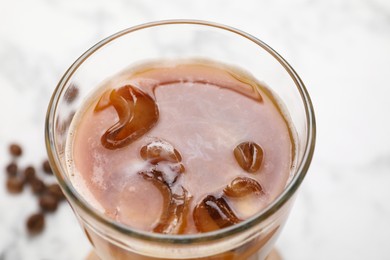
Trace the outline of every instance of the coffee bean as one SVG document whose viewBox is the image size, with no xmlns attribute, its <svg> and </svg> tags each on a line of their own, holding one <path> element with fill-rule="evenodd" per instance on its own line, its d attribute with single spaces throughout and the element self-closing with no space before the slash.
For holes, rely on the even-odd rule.
<svg viewBox="0 0 390 260">
<path fill-rule="evenodd" d="M 11 144 L 9 147 L 9 151 L 12 156 L 17 157 L 21 156 L 23 151 L 22 150 L 21 146 L 17 144 Z"/>
<path fill-rule="evenodd" d="M 11 162 L 13 163 L 8 164 L 6 168 L 6 171 L 9 177 L 12 177 L 17 175 L 18 167 L 16 163 L 15 162 Z"/>
<path fill-rule="evenodd" d="M 48 161 L 49 160 L 45 160 L 42 165 L 43 171 L 48 174 L 52 174 L 52 170 L 50 165 Z"/>
<path fill-rule="evenodd" d="M 30 235 L 35 235 L 40 233 L 43 231 L 45 223 L 45 219 L 43 213 L 32 214 L 27 220 L 26 225 L 28 231 Z"/>
<path fill-rule="evenodd" d="M 13 194 L 17 194 L 22 192 L 24 187 L 24 182 L 23 178 L 22 178 L 15 176 L 7 179 L 6 185 L 8 192 Z"/>
<path fill-rule="evenodd" d="M 79 93 L 79 88 L 76 86 L 75 85 L 71 85 L 66 91 L 64 95 L 64 97 L 65 101 L 69 104 L 73 102 L 78 97 Z"/>
<path fill-rule="evenodd" d="M 44 211 L 48 212 L 52 212 L 56 211 L 58 205 L 58 201 L 56 197 L 52 195 L 47 193 L 47 194 L 42 195 L 39 200 L 39 204 L 41 209 Z"/>
<path fill-rule="evenodd" d="M 35 180 L 36 173 L 35 168 L 32 166 L 28 166 L 24 171 L 24 175 L 25 179 L 27 182 L 31 182 L 34 178 Z"/>
<path fill-rule="evenodd" d="M 32 190 L 34 194 L 41 194 L 46 190 L 46 186 L 44 182 L 36 177 L 29 182 L 31 186 Z"/>
<path fill-rule="evenodd" d="M 51 195 L 52 195 L 57 198 L 58 201 L 60 201 L 64 199 L 65 199 L 65 197 L 59 185 L 57 184 L 52 184 L 47 187 L 47 193 Z"/>
<path fill-rule="evenodd" d="M 45 226 L 45 213 L 55 212 L 57 210 L 59 202 L 65 199 L 63 192 L 58 184 L 52 184 L 47 186 L 37 175 L 36 169 L 31 164 L 20 173 L 16 162 L 16 158 L 22 156 L 23 150 L 21 146 L 15 143 L 9 145 L 9 153 L 13 156 L 13 161 L 6 166 L 6 173 L 8 177 L 5 184 L 8 192 L 12 194 L 22 193 L 25 184 L 30 185 L 33 193 L 39 195 L 38 200 L 41 211 L 42 212 L 31 215 L 26 221 L 26 229 L 30 235 L 36 235 L 42 232 Z M 47 159 L 42 164 L 42 170 L 47 174 L 52 174 L 53 172 Z M 68 93 L 68 101 L 71 102 L 78 96 L 78 89 L 76 88 Z"/>
</svg>

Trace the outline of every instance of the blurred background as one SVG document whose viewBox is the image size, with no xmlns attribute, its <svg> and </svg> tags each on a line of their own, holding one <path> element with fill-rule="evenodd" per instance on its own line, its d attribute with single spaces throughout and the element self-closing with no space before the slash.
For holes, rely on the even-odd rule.
<svg viewBox="0 0 390 260">
<path fill-rule="evenodd" d="M 28 236 L 25 226 L 26 218 L 38 210 L 38 203 L 27 188 L 19 196 L 7 193 L 5 168 L 11 160 L 7 146 L 12 142 L 23 144 L 24 152 L 18 163 L 21 168 L 31 164 L 39 168 L 46 155 L 44 140 L 44 119 L 50 96 L 60 78 L 73 61 L 95 43 L 117 31 L 142 23 L 156 20 L 178 18 L 209 20 L 239 28 L 259 38 L 274 48 L 292 65 L 304 81 L 312 98 L 316 112 L 318 133 L 316 150 L 311 168 L 302 186 L 286 226 L 276 245 L 285 260 L 333 259 L 390 259 L 390 119 L 390 0 L 295 0 L 287 1 L 229 0 L 199 1 L 105 0 L 66 1 L 56 0 L 0 0 L 0 256 L 0 260 L 39 259 L 84 259 L 91 249 L 68 205 L 63 202 L 56 213 L 47 215 L 45 232 L 35 237 Z M 48 182 L 54 182 L 53 176 L 41 175 Z"/>
</svg>

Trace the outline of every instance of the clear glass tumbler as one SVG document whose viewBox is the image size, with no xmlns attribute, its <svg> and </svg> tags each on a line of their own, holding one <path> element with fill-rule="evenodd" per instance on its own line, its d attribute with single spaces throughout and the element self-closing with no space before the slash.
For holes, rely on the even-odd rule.
<svg viewBox="0 0 390 260">
<path fill-rule="evenodd" d="M 304 85 L 295 71 L 277 52 L 260 40 L 242 31 L 226 26 L 209 22 L 192 20 L 169 20 L 144 24 L 121 31 L 103 40 L 91 48 L 75 61 L 63 76 L 54 92 L 48 109 L 46 125 L 46 145 L 51 165 L 57 179 L 98 257 L 102 259 L 183 259 L 265 259 L 271 250 L 277 237 L 286 221 L 296 193 L 308 170 L 313 154 L 315 142 L 315 118 L 310 98 Z M 106 79 L 132 65 L 151 60 L 174 59 L 205 58 L 242 68 L 267 85 L 278 98 L 296 131 L 296 144 L 295 164 L 291 169 L 290 178 L 284 190 L 270 205 L 254 216 L 238 224 L 213 232 L 188 235 L 168 235 L 151 233 L 133 229 L 114 221 L 95 209 L 81 196 L 72 184 L 69 177 L 72 173 L 66 167 L 65 149 L 68 138 L 69 127 L 75 113 L 91 92 Z"/>
</svg>

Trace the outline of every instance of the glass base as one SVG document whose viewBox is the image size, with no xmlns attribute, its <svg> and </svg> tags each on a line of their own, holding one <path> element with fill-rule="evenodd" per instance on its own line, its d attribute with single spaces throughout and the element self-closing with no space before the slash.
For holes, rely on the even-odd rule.
<svg viewBox="0 0 390 260">
<path fill-rule="evenodd" d="M 283 260 L 281 256 L 275 248 L 274 248 L 266 259 L 267 260 Z M 101 260 L 92 250 L 88 255 L 85 260 Z"/>
</svg>

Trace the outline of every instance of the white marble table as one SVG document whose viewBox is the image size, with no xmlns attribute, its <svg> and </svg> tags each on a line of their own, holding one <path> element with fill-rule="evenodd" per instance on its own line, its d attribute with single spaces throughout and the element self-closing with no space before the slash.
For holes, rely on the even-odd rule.
<svg viewBox="0 0 390 260">
<path fill-rule="evenodd" d="M 234 0 L 194 1 L 154 1 L 120 0 L 68 1 L 52 0 L 20 1 L 0 0 L 0 169 L 4 168 L 9 159 L 6 148 L 10 141 L 22 142 L 26 151 L 20 165 L 34 161 L 39 163 L 45 156 L 43 126 L 47 103 L 58 80 L 70 64 L 92 44 L 116 31 L 147 21 L 172 18 L 192 18 L 209 20 L 234 26 L 257 36 L 272 46 L 289 61 L 301 76 L 308 88 L 316 109 L 318 131 L 317 148 L 310 172 L 304 182 L 289 220 L 277 244 L 285 260 L 374 259 L 390 259 L 390 100 L 390 2 L 386 0 L 349 0 L 331 1 L 309 0 L 279 1 Z M 37 238 L 29 238 L 24 228 L 24 219 L 38 207 L 27 191 L 19 196 L 10 196 L 4 189 L 5 174 L 0 174 L 0 260 L 83 259 L 90 248 L 68 206 L 64 203 L 56 214 L 49 216 L 45 233 Z"/>
</svg>

